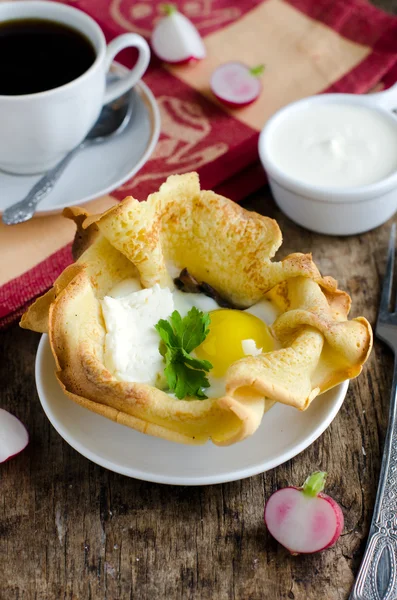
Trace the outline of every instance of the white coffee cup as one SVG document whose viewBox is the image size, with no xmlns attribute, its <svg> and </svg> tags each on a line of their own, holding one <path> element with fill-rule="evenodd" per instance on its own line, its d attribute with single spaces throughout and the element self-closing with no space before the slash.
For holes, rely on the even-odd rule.
<svg viewBox="0 0 397 600">
<path fill-rule="evenodd" d="M 97 119 L 103 106 L 129 90 L 137 83 L 144 73 L 150 60 L 150 51 L 147 43 L 139 34 L 127 33 L 116 38 L 107 45 L 103 32 L 96 22 L 82 11 L 59 3 L 49 1 L 23 0 L 16 2 L 0 2 L 0 22 L 27 18 L 44 19 L 61 23 L 73 28 L 88 37 L 96 52 L 96 59 L 86 72 L 72 81 L 59 87 L 38 93 L 15 96 L 0 95 L 0 169 L 17 174 L 31 174 L 43 172 L 51 168 L 83 140 Z M 139 52 L 137 63 L 125 78 L 106 86 L 106 75 L 116 55 L 125 47 L 136 47 Z"/>
</svg>

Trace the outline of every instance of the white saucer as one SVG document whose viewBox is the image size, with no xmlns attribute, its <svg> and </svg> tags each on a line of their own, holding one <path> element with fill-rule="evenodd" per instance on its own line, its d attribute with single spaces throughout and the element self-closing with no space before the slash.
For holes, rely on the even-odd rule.
<svg viewBox="0 0 397 600">
<path fill-rule="evenodd" d="M 115 138 L 97 146 L 93 146 L 79 152 L 64 172 L 52 191 L 40 204 L 36 214 L 42 216 L 59 212 L 66 206 L 79 205 L 113 191 L 138 172 L 147 161 L 155 148 L 160 132 L 160 115 L 156 101 L 150 89 L 141 81 L 137 84 L 132 92 L 135 98 L 134 112 L 130 123 L 124 132 Z M 0 171 L 0 214 L 8 206 L 22 199 L 41 176 L 20 176 L 8 174 Z M 127 70 L 114 62 L 112 70 L 123 75 Z"/>
<path fill-rule="evenodd" d="M 250 438 L 240 443 L 227 447 L 218 447 L 209 442 L 203 446 L 184 446 L 142 434 L 80 407 L 64 395 L 54 375 L 55 366 L 47 336 L 43 335 L 39 345 L 36 360 L 36 384 L 40 400 L 46 414 L 55 429 L 73 448 L 92 461 L 115 472 L 146 481 L 178 485 L 206 485 L 238 480 L 264 472 L 281 464 L 300 453 L 317 439 L 329 425 L 337 414 L 346 395 L 348 382 L 342 384 L 316 399 L 307 411 L 302 412 L 278 403 L 266 414 L 258 431 Z"/>
</svg>

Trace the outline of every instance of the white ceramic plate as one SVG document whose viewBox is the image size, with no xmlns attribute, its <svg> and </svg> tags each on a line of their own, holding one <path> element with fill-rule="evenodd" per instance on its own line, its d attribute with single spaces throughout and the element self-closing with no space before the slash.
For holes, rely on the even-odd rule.
<svg viewBox="0 0 397 600">
<path fill-rule="evenodd" d="M 92 461 L 115 472 L 142 480 L 175 485 L 206 485 L 238 480 L 266 471 L 279 465 L 295 456 L 313 443 L 330 424 L 339 410 L 347 392 L 348 382 L 342 384 L 318 398 L 307 411 L 303 413 L 278 403 L 266 414 L 258 431 L 250 438 L 240 443 L 227 447 L 218 447 L 209 442 L 203 446 L 184 446 L 142 434 L 82 408 L 66 397 L 61 390 L 54 374 L 55 366 L 47 336 L 43 335 L 39 345 L 36 360 L 36 384 L 40 400 L 46 414 L 55 429 L 73 448 Z"/>
<path fill-rule="evenodd" d="M 138 172 L 147 161 L 155 148 L 160 132 L 160 117 L 156 100 L 148 87 L 141 80 L 131 92 L 135 99 L 134 112 L 130 123 L 122 134 L 102 144 L 81 150 L 67 167 L 52 191 L 39 205 L 36 215 L 41 216 L 59 212 L 67 206 L 80 205 L 88 201 L 106 194 L 116 189 Z M 41 176 L 20 176 L 8 174 L 0 171 L 0 214 L 8 206 L 22 199 L 39 179 Z M 122 76 L 128 70 L 114 62 L 112 70 Z"/>
</svg>

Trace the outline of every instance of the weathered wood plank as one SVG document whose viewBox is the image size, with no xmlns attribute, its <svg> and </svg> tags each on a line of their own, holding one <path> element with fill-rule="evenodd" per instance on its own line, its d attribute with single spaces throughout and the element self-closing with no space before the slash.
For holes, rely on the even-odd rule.
<svg viewBox="0 0 397 600">
<path fill-rule="evenodd" d="M 282 600 L 341 600 L 347 598 L 364 549 L 376 492 L 383 439 L 386 426 L 393 359 L 383 345 L 376 343 L 373 354 L 362 376 L 352 383 L 341 411 L 326 432 L 309 448 L 293 460 L 265 474 L 234 483 L 200 488 L 169 487 L 133 480 L 107 471 L 91 463 L 68 446 L 49 424 L 38 401 L 34 380 L 34 359 L 39 336 L 15 326 L 0 334 L 0 388 L 1 406 L 16 414 L 28 427 L 31 437 L 29 448 L 11 461 L 1 465 L 0 538 L 0 600 Z M 371 322 L 375 321 L 390 224 L 364 235 L 347 238 L 331 238 L 310 233 L 288 221 L 278 210 L 265 188 L 244 205 L 278 219 L 285 239 L 279 255 L 294 251 L 311 252 L 324 274 L 332 274 L 353 297 L 353 315 L 364 314 Z M 323 468 L 329 472 L 328 490 L 344 509 L 345 529 L 336 547 L 315 556 L 290 557 L 267 533 L 262 521 L 264 500 L 277 488 L 290 483 L 300 484 L 310 471 Z M 374 0 L 374 4 L 397 13 L 397 0 Z"/>
<path fill-rule="evenodd" d="M 378 343 L 362 376 L 351 384 L 348 396 L 338 416 L 321 438 L 299 456 L 269 473 L 235 483 L 199 488 L 168 487 L 132 480 L 107 471 L 89 462 L 68 446 L 48 423 L 37 398 L 34 381 L 34 358 L 39 336 L 15 326 L 1 334 L 0 363 L 1 405 L 16 414 L 26 423 L 31 434 L 29 449 L 1 467 L 0 550 L 0 598 L 6 600 L 57 600 L 63 598 L 73 600 L 175 599 L 260 600 L 264 599 L 335 600 L 346 598 L 360 561 L 370 521 L 380 463 L 380 451 L 386 424 L 392 360 L 388 351 Z M 268 536 L 262 521 L 264 499 L 275 489 L 288 483 L 301 483 L 310 471 L 319 468 L 329 471 L 329 492 L 343 505 L 345 516 L 345 532 L 336 547 L 313 557 L 291 557 Z M 333 274 L 353 297 L 354 315 L 363 313 L 374 323 L 390 224 L 364 235 L 350 238 L 331 238 L 312 234 L 291 223 L 280 213 L 264 190 L 245 204 L 277 218 L 285 235 L 281 255 L 297 250 L 311 252 L 324 273 Z"/>
</svg>

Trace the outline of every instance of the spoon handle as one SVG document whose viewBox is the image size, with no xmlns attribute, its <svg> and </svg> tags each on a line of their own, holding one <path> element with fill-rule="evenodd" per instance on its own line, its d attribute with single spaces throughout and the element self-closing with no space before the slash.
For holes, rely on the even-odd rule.
<svg viewBox="0 0 397 600">
<path fill-rule="evenodd" d="M 5 224 L 12 225 L 26 221 L 33 217 L 37 206 L 51 191 L 66 167 L 77 152 L 83 146 L 81 144 L 71 151 L 54 167 L 43 176 L 32 188 L 24 199 L 10 206 L 3 212 L 2 219 Z"/>
</svg>

